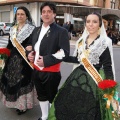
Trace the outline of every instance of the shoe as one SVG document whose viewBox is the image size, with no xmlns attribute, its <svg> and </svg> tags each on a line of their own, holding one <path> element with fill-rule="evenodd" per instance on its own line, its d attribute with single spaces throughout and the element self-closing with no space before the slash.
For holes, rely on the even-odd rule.
<svg viewBox="0 0 120 120">
<path fill-rule="evenodd" d="M 27 110 L 21 110 L 17 109 L 16 111 L 18 115 L 22 115 L 22 114 L 26 113 Z"/>
<path fill-rule="evenodd" d="M 38 120 L 42 120 L 40 117 Z"/>
<path fill-rule="evenodd" d="M 19 112 L 21 110 L 17 109 L 16 108 L 16 112 Z"/>
</svg>

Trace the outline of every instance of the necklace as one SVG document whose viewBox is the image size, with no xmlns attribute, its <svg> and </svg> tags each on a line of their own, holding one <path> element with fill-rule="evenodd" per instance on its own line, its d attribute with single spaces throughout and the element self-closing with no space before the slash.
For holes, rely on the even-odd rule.
<svg viewBox="0 0 120 120">
<path fill-rule="evenodd" d="M 84 54 L 85 57 L 88 58 L 90 53 L 90 49 L 88 48 L 87 50 L 85 47 L 84 41 L 82 39 L 78 44 L 78 49 L 81 48 L 82 48 L 80 52 L 79 50 L 80 53 L 81 54 L 79 55 Z"/>
<path fill-rule="evenodd" d="M 20 32 L 22 28 L 23 28 L 25 24 L 24 25 L 20 25 L 22 26 L 18 25 L 17 30 L 19 32 Z"/>
<path fill-rule="evenodd" d="M 93 43 L 94 39 L 91 39 L 87 38 L 86 43 L 88 49 L 89 47 L 92 43 Z"/>
</svg>

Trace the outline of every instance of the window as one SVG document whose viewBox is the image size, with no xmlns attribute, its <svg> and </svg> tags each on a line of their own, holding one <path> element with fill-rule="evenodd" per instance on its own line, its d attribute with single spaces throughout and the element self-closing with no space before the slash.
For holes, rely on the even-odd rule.
<svg viewBox="0 0 120 120">
<path fill-rule="evenodd" d="M 4 26 L 4 24 L 0 24 L 0 26 Z"/>
<path fill-rule="evenodd" d="M 115 9 L 115 1 L 117 0 L 111 0 L 111 9 Z"/>
</svg>

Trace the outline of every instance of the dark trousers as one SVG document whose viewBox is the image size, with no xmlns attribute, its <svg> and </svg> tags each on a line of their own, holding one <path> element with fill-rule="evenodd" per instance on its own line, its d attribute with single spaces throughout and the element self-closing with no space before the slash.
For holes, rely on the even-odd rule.
<svg viewBox="0 0 120 120">
<path fill-rule="evenodd" d="M 61 79 L 61 73 L 59 72 L 42 72 L 35 70 L 33 72 L 32 78 L 34 82 L 36 89 L 38 97 L 38 100 L 41 101 L 46 101 L 48 100 L 51 104 L 55 96 L 58 91 L 58 87 Z"/>
</svg>

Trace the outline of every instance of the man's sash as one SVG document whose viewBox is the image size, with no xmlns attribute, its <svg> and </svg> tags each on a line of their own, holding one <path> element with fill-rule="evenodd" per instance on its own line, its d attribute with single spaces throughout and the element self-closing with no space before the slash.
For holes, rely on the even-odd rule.
<svg viewBox="0 0 120 120">
<path fill-rule="evenodd" d="M 13 39 L 14 45 L 18 51 L 24 59 L 33 70 L 33 64 L 28 61 L 26 56 L 24 47 L 16 40 L 16 38 Z"/>
</svg>

